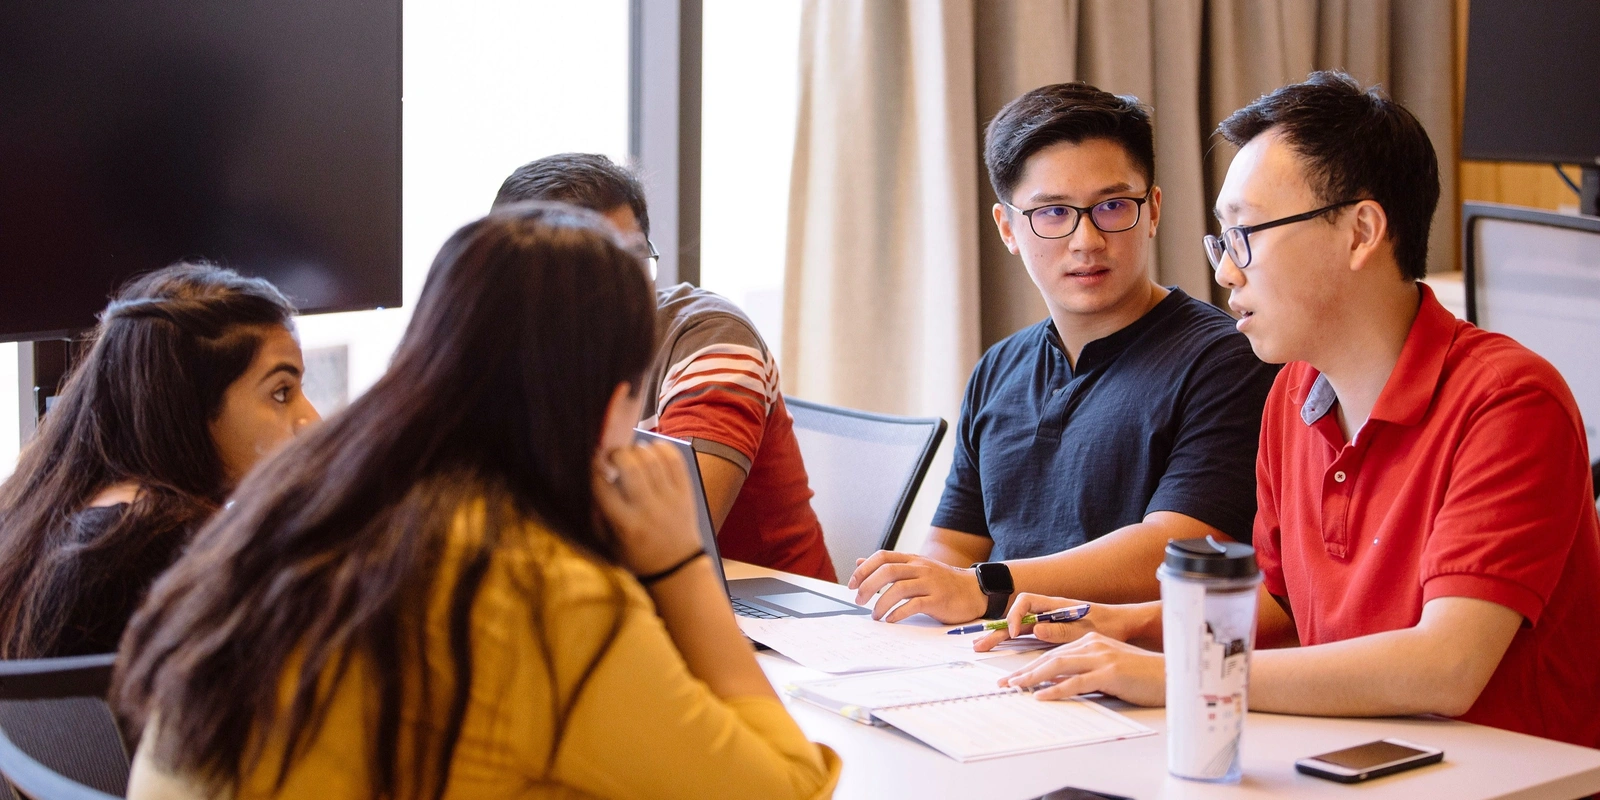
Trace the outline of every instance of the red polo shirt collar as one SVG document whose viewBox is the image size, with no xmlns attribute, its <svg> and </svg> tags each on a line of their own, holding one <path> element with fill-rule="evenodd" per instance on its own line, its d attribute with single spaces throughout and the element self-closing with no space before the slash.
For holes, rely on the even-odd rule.
<svg viewBox="0 0 1600 800">
<path fill-rule="evenodd" d="M 1437 392 L 1445 361 L 1455 337 L 1457 319 L 1437 301 L 1430 287 L 1418 282 L 1419 308 L 1397 362 L 1378 398 L 1369 420 L 1405 425 L 1415 425 L 1422 421 Z M 1319 431 L 1336 448 L 1346 443 L 1336 419 L 1327 414 L 1337 402 L 1333 387 L 1321 373 L 1315 373 L 1315 379 L 1308 384 L 1295 387 L 1291 394 L 1304 423 Z"/>
</svg>

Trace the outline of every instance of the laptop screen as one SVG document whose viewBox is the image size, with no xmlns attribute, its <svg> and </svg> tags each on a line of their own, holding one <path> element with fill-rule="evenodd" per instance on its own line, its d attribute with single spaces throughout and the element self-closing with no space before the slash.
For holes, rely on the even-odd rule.
<svg viewBox="0 0 1600 800">
<path fill-rule="evenodd" d="M 726 589 L 726 578 L 717 544 L 715 528 L 713 526 L 695 453 L 691 444 L 685 441 L 642 430 L 636 430 L 636 443 L 643 445 L 658 441 L 665 441 L 677 448 L 685 461 L 695 503 L 698 527 L 703 547 L 710 556 L 719 579 Z"/>
</svg>

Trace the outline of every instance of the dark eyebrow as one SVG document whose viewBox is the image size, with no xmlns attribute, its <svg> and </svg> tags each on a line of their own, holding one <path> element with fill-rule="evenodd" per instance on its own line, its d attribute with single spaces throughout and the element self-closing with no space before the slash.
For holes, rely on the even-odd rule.
<svg viewBox="0 0 1600 800">
<path fill-rule="evenodd" d="M 1102 188 L 1090 196 L 1103 196 L 1123 192 L 1132 191 L 1134 187 L 1126 182 L 1119 182 Z M 1069 198 L 1065 195 L 1046 193 L 1034 194 L 1030 199 L 1031 202 L 1049 204 L 1066 202 Z"/>
<path fill-rule="evenodd" d="M 1256 206 L 1247 202 L 1231 202 L 1222 207 L 1214 207 L 1212 211 L 1213 216 L 1220 222 L 1222 221 L 1222 212 L 1224 209 L 1235 214 L 1246 209 L 1255 210 Z"/>
<path fill-rule="evenodd" d="M 279 373 L 286 373 L 292 377 L 297 379 L 302 376 L 302 372 L 300 368 L 286 361 L 274 365 L 262 378 L 258 383 L 265 383 Z"/>
</svg>

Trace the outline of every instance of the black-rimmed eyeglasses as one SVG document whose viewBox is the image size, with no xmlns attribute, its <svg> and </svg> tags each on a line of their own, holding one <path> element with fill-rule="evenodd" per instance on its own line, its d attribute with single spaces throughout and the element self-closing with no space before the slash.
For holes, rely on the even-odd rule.
<svg viewBox="0 0 1600 800">
<path fill-rule="evenodd" d="M 1222 258 L 1226 254 L 1238 269 L 1244 270 L 1250 263 L 1252 258 L 1248 238 L 1250 234 L 1280 226 L 1311 219 L 1330 211 L 1349 205 L 1362 202 L 1362 199 L 1351 199 L 1306 212 L 1250 226 L 1234 226 L 1223 229 L 1221 236 L 1209 235 L 1202 237 L 1207 256 L 1214 270 L 1220 270 Z"/>
<path fill-rule="evenodd" d="M 638 258 L 652 268 L 658 266 L 660 255 L 657 250 L 652 241 L 647 238 L 643 240 L 643 247 L 635 245 L 629 248 L 632 253 Z"/>
<path fill-rule="evenodd" d="M 1104 233 L 1115 233 L 1129 230 L 1136 226 L 1140 219 L 1142 206 L 1147 202 L 1153 191 L 1153 186 L 1141 197 L 1121 197 L 1109 198 L 1089 207 L 1079 207 L 1062 204 L 1053 204 L 1024 210 L 1008 203 L 1004 204 L 1028 218 L 1030 228 L 1037 237 L 1045 239 L 1058 239 L 1067 237 L 1074 233 L 1083 217 L 1088 216 L 1095 228 Z"/>
</svg>

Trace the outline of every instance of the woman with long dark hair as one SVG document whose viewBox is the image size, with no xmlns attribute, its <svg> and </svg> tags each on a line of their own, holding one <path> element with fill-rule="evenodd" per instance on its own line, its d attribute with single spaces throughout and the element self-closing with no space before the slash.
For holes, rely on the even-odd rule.
<svg viewBox="0 0 1600 800">
<path fill-rule="evenodd" d="M 558 203 L 506 207 L 459 230 L 441 249 L 388 373 L 338 418 L 298 440 L 256 472 L 153 590 L 125 637 L 113 694 L 120 711 L 142 732 L 129 798 L 255 797 L 386 798 L 597 796 L 632 797 L 815 797 L 829 794 L 839 771 L 836 755 L 808 741 L 786 713 L 737 630 L 724 592 L 699 542 L 685 465 L 669 446 L 633 447 L 642 375 L 652 351 L 654 301 L 641 262 L 621 247 L 599 216 Z"/>
<path fill-rule="evenodd" d="M 91 343 L 0 492 L 0 659 L 112 652 L 126 624 L 155 577 L 175 560 L 192 533 L 220 507 L 229 491 L 260 457 L 318 416 L 299 390 L 303 359 L 292 331 L 293 308 L 270 283 L 204 264 L 178 264 L 136 279 L 122 288 L 102 314 Z"/>
</svg>

